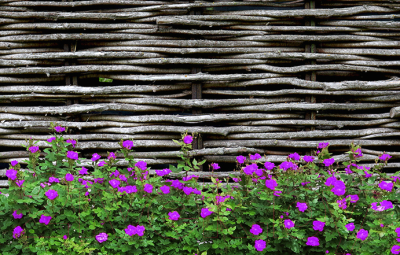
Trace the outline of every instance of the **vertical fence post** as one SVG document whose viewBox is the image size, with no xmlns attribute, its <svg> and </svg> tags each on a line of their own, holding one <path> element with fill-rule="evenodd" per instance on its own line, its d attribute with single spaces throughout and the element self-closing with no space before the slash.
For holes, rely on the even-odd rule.
<svg viewBox="0 0 400 255">
<path fill-rule="evenodd" d="M 316 44 L 314 43 L 307 43 L 305 46 L 305 52 L 308 53 L 316 53 Z M 316 73 L 317 72 L 313 71 L 305 74 L 305 80 L 314 81 L 316 81 Z M 307 0 L 305 3 L 305 9 L 315 9 L 315 0 Z M 316 114 L 315 110 L 310 112 L 306 112 L 305 119 L 310 120 L 315 120 L 316 118 Z M 313 95 L 305 97 L 305 101 L 309 103 L 316 103 L 316 97 Z M 315 26 L 315 20 L 312 18 L 308 19 L 306 19 L 305 24 L 307 26 Z M 316 60 L 307 60 L 306 64 L 316 65 Z M 315 130 L 315 127 L 311 127 L 306 129 L 307 131 L 314 130 Z"/>
</svg>

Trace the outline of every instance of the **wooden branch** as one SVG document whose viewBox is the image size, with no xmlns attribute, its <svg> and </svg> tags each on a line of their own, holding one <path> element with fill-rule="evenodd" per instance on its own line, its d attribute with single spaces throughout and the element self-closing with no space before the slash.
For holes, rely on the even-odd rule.
<svg viewBox="0 0 400 255">
<path fill-rule="evenodd" d="M 307 26 L 264 26 L 242 25 L 232 25 L 234 26 L 229 26 L 229 29 L 251 30 L 262 31 L 279 31 L 292 32 L 337 32 L 341 31 L 352 32 L 363 31 L 363 29 L 350 27 L 339 27 Z M 244 16 L 236 15 L 234 16 L 243 17 L 247 17 L 249 16 Z M 212 14 L 211 17 L 213 17 Z"/>
<path fill-rule="evenodd" d="M 241 54 L 216 56 L 216 58 L 221 59 L 227 58 L 228 59 L 267 59 L 271 58 L 286 59 L 293 59 L 291 58 L 300 59 L 306 59 L 315 60 L 319 59 L 342 60 L 375 60 L 374 58 L 370 58 L 356 55 L 341 54 L 337 54 L 331 55 L 333 54 L 313 53 L 289 52 L 265 52 L 263 53 Z"/>
<path fill-rule="evenodd" d="M 400 116 L 400 107 L 393 107 L 390 111 L 390 117 L 392 118 L 396 118 Z"/>
<path fill-rule="evenodd" d="M 369 135 L 360 137 L 359 139 L 372 139 L 386 137 L 398 137 L 400 134 L 400 132 L 390 132 L 390 133 L 374 134 Z"/>
<path fill-rule="evenodd" d="M 400 66 L 400 61 L 343 61 L 342 64 L 352 65 L 365 66 L 378 66 L 376 67 L 383 66 L 390 66 L 388 67 L 395 66 Z"/>
<path fill-rule="evenodd" d="M 309 138 L 316 139 L 323 138 L 325 139 L 330 138 L 328 139 L 336 138 L 357 137 L 369 135 L 373 135 L 383 133 L 389 133 L 397 130 L 396 129 L 386 128 L 375 128 L 373 129 L 351 130 L 328 130 L 302 131 L 293 132 L 277 133 L 254 133 L 234 134 L 228 135 L 224 138 L 229 139 L 311 139 Z M 218 139 L 218 136 L 209 136 L 208 139 Z"/>
<path fill-rule="evenodd" d="M 17 1 L 13 0 L 7 1 L 2 0 L 1 2 L 12 2 L 3 5 L 7 6 L 11 6 L 30 7 L 43 7 L 47 6 L 56 7 L 84 7 L 88 6 L 107 5 L 128 5 L 132 6 L 153 5 L 162 5 L 168 3 L 164 1 L 134 1 L 134 2 L 126 0 L 94 0 L 90 1 L 68 2 L 45 1 L 36 1 L 32 2 L 28 1 Z"/>
<path fill-rule="evenodd" d="M 139 140 L 164 140 L 181 139 L 181 135 L 174 135 L 170 134 L 166 135 L 158 134 L 149 134 L 127 135 L 105 134 L 88 134 L 80 135 L 68 134 L 64 134 L 64 140 L 71 139 L 80 141 L 95 140 L 101 140 L 120 141 L 121 139 L 126 140 L 132 140 L 130 139 Z M 30 137 L 36 140 L 44 141 L 50 138 L 53 135 L 35 135 L 25 134 L 27 135 L 21 134 L 13 134 L 11 135 L 0 135 L 0 139 L 26 140 L 25 139 L 29 140 Z M 49 129 L 49 134 L 51 131 Z"/>
<path fill-rule="evenodd" d="M 392 156 L 398 156 L 396 157 L 400 156 L 400 152 L 389 152 L 379 151 L 373 150 L 362 148 L 362 152 L 365 153 L 371 154 L 373 155 L 377 155 L 379 156 L 385 153 L 386 153 Z"/>
<path fill-rule="evenodd" d="M 317 24 L 324 26 L 332 26 L 339 27 L 343 26 L 348 27 L 360 27 L 365 28 L 376 27 L 388 29 L 389 28 L 400 28 L 400 24 L 398 22 L 394 21 L 374 21 L 370 20 L 366 21 L 353 20 L 349 21 L 341 20 L 329 20 L 327 21 L 321 21 Z"/>
<path fill-rule="evenodd" d="M 299 111 L 309 111 L 332 110 L 361 110 L 374 109 L 395 107 L 397 104 L 373 103 L 286 103 L 288 104 L 280 103 L 276 103 L 278 104 L 266 105 L 248 106 L 228 107 L 216 108 L 215 111 L 285 111 L 290 110 L 290 111 L 294 110 Z"/>
<path fill-rule="evenodd" d="M 318 42 L 341 41 L 383 41 L 389 39 L 384 38 L 364 36 L 352 35 L 263 35 L 261 36 L 246 36 L 229 39 L 227 40 L 232 41 L 243 41 L 247 40 L 256 41 L 308 41 Z"/>
<path fill-rule="evenodd" d="M 317 52 L 319 53 L 336 54 L 352 54 L 357 55 L 378 56 L 383 56 L 387 57 L 396 56 L 400 56 L 400 49 L 373 49 L 375 48 L 369 49 L 361 49 L 341 48 L 317 48 Z"/>
<path fill-rule="evenodd" d="M 8 114 L 0 113 L 0 120 L 5 121 L 54 121 L 60 121 L 61 119 L 57 117 L 44 116 L 26 115 L 12 114 Z"/>
<path fill-rule="evenodd" d="M 393 140 L 395 139 L 387 140 L 370 140 L 348 139 L 328 140 L 324 139 L 323 141 L 301 141 L 279 140 L 211 140 L 203 141 L 203 146 L 208 148 L 219 147 L 233 147 L 237 146 L 250 147 L 278 147 L 301 148 L 312 148 L 316 149 L 320 142 L 328 142 L 331 147 L 340 146 L 347 146 L 353 142 L 355 145 L 370 146 L 400 146 L 400 140 Z"/>
<path fill-rule="evenodd" d="M 113 99 L 81 99 L 82 102 L 94 102 L 117 103 L 122 103 L 142 105 L 156 105 L 174 107 L 181 107 L 187 109 L 194 108 L 205 108 L 203 109 L 227 106 L 256 105 L 263 104 L 269 104 L 285 102 L 299 102 L 303 100 L 302 98 L 292 97 L 279 97 L 281 98 L 265 99 L 227 99 L 223 100 L 219 99 L 214 100 L 200 99 L 163 99 L 153 98 L 149 99 L 145 98 Z"/>
<path fill-rule="evenodd" d="M 157 25 L 149 24 L 124 23 L 101 24 L 91 23 L 39 23 L 32 22 L 28 23 L 18 23 L 0 26 L 1 30 L 16 29 L 28 29 L 32 30 L 37 29 L 61 30 L 88 29 L 98 30 L 109 29 L 157 29 Z"/>
<path fill-rule="evenodd" d="M 390 117 L 389 113 L 373 114 L 350 114 L 324 113 L 317 113 L 317 119 L 320 118 L 336 118 L 334 119 L 341 118 L 360 119 L 381 119 L 388 118 Z"/>
<path fill-rule="evenodd" d="M 189 123 L 193 124 L 195 123 L 214 122 L 227 121 L 250 120 L 263 120 L 274 119 L 295 118 L 297 119 L 305 117 L 301 114 L 289 113 L 273 114 L 248 113 L 244 114 L 209 114 L 189 116 L 181 115 L 154 115 L 132 116 L 106 115 L 102 115 L 96 116 L 83 114 L 81 116 L 81 120 L 89 119 L 93 121 L 113 121 L 141 123 L 165 122 L 180 123 Z M 387 114 L 387 118 L 390 116 Z"/>
<path fill-rule="evenodd" d="M 41 78 L 23 78 L 5 77 L 0 77 L 0 83 L 30 83 L 49 82 L 60 81 L 64 80 L 64 77 L 62 76 L 55 77 Z"/>
</svg>

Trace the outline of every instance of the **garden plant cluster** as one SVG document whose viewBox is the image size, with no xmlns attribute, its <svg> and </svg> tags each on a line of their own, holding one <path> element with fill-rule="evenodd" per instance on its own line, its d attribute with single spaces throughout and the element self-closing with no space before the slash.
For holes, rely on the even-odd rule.
<svg viewBox="0 0 400 255">
<path fill-rule="evenodd" d="M 189 173 L 197 170 L 206 161 L 198 162 L 188 155 L 194 137 L 185 133 L 180 141 L 173 140 L 181 146 L 181 159 L 178 164 L 151 174 L 146 162 L 136 161 L 130 154 L 135 143 L 130 140 L 120 141 L 121 151 L 108 152 L 107 160 L 94 152 L 90 161 L 94 171 L 89 173 L 75 149 L 77 141 L 70 139 L 64 140 L 62 133 L 69 130 L 52 123 L 50 129 L 57 131 L 47 141 L 51 148 L 42 149 L 46 154 L 44 158 L 39 158 L 41 150 L 31 138 L 25 147 L 29 152 L 29 159 L 25 162 L 29 171 L 22 171 L 19 162 L 12 161 L 6 173 L 10 186 L 0 197 L 0 217 L 3 223 L 0 232 L 0 249 L 2 255 L 31 254 L 198 254 L 353 254 L 400 254 L 400 212 L 399 203 L 400 171 L 390 177 L 381 171 L 391 156 L 386 153 L 378 157 L 373 167 L 360 166 L 359 161 L 363 155 L 360 146 L 351 145 L 348 154 L 350 160 L 343 163 L 344 171 L 337 170 L 338 164 L 328 151 L 329 143 L 320 143 L 314 155 L 301 156 L 297 153 L 290 154 L 285 162 L 276 165 L 263 159 L 259 154 L 237 157 L 237 170 L 222 180 L 211 176 L 212 184 L 204 186 L 199 181 L 199 177 Z M 123 153 L 126 161 L 123 168 L 116 159 L 116 153 Z M 214 172 L 221 168 L 216 162 L 209 165 Z M 180 178 L 172 180 L 166 177 L 171 173 Z"/>
</svg>

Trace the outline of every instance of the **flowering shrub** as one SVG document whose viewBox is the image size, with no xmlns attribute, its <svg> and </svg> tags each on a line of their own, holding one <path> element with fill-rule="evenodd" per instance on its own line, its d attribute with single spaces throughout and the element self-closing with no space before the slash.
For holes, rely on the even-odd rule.
<svg viewBox="0 0 400 255">
<path fill-rule="evenodd" d="M 30 153 L 27 168 L 33 172 L 22 171 L 19 162 L 12 161 L 6 173 L 10 186 L 5 192 L 10 196 L 0 196 L 0 215 L 2 222 L 0 233 L 0 250 L 3 255 L 27 254 L 223 254 L 228 252 L 234 254 L 256 254 L 260 253 L 277 254 L 400 254 L 400 214 L 398 189 L 400 185 L 399 172 L 390 178 L 380 171 L 390 158 L 387 154 L 381 155 L 372 169 L 358 164 L 363 155 L 359 146 L 351 145 L 349 153 L 350 161 L 343 163 L 344 172 L 334 168 L 335 162 L 328 151 L 329 143 L 320 143 L 314 156 L 302 156 L 297 153 L 290 154 L 286 161 L 276 166 L 270 162 L 263 162 L 260 154 L 249 155 L 250 162 L 242 155 L 237 157 L 239 171 L 225 179 L 227 186 L 222 185 L 221 180 L 211 177 L 213 184 L 205 187 L 200 186 L 197 175 L 188 175 L 188 171 L 197 170 L 205 161 L 190 160 L 189 153 L 193 137 L 184 133 L 181 141 L 174 141 L 181 145 L 181 159 L 177 165 L 152 173 L 146 162 L 136 162 L 129 153 L 134 146 L 133 141 L 120 141 L 121 150 L 108 153 L 107 160 L 95 152 L 87 164 L 74 149 L 78 142 L 58 135 L 68 129 L 52 125 L 55 135 L 46 141 L 52 146 L 43 150 L 46 154 L 45 159 L 39 159 L 40 149 L 31 139 L 26 147 Z M 128 167 L 117 168 L 117 153 L 123 153 Z M 181 177 L 173 180 L 165 178 L 172 173 Z M 211 163 L 212 171 L 220 168 L 217 163 Z"/>
</svg>

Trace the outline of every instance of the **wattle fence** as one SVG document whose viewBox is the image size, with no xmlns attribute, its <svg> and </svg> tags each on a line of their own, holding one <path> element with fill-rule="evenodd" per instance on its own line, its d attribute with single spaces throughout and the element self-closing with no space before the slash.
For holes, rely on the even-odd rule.
<svg viewBox="0 0 400 255">
<path fill-rule="evenodd" d="M 329 142 L 336 162 L 344 161 L 351 142 L 362 145 L 364 155 L 361 164 L 369 167 L 384 150 L 392 156 L 385 170 L 388 174 L 400 168 L 400 121 L 400 68 L 400 0 L 362 0 L 224 1 L 137 1 L 115 0 L 71 1 L 39 1 L 0 0 L 0 188 L 8 187 L 5 171 L 11 161 L 28 159 L 28 152 L 21 146 L 31 137 L 37 141 L 42 151 L 48 144 L 50 121 L 69 128 L 70 132 L 64 137 L 79 140 L 76 150 L 89 160 L 93 152 L 105 157 L 107 152 L 119 149 L 118 141 L 134 138 L 135 158 L 146 161 L 153 169 L 161 169 L 177 162 L 179 146 L 172 141 L 185 131 L 198 133 L 193 145 L 193 155 L 210 163 L 218 163 L 222 168 L 212 174 L 222 177 L 235 168 L 236 156 L 258 153 L 265 156 L 264 161 L 283 162 L 289 153 L 310 154 L 320 142 Z M 204 177 L 201 181 L 208 182 L 209 168 L 207 164 L 198 174 Z"/>
</svg>

